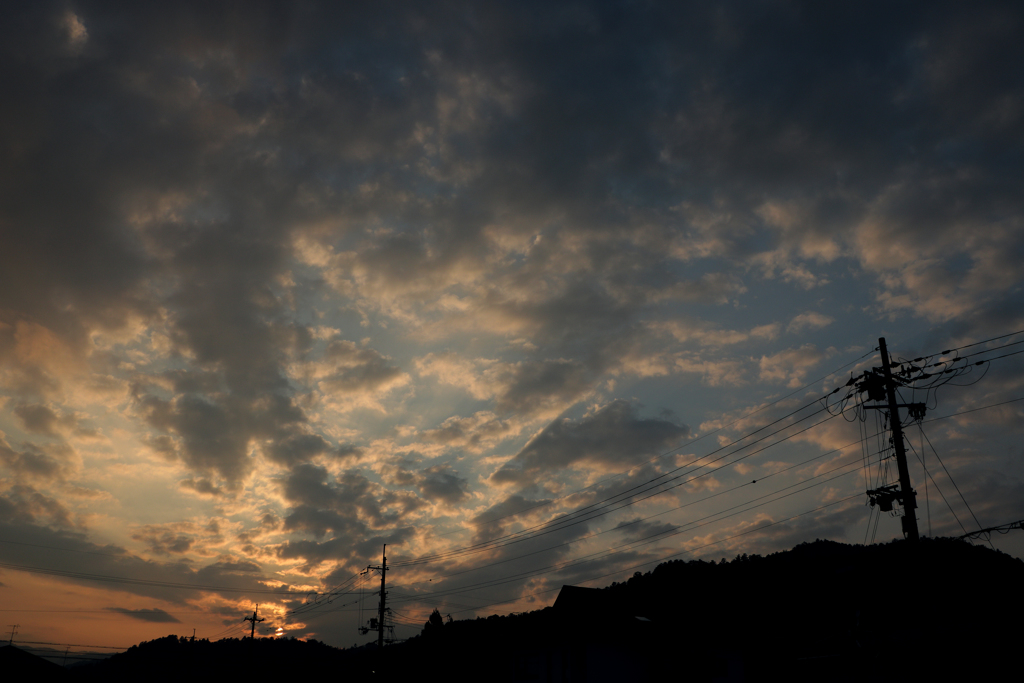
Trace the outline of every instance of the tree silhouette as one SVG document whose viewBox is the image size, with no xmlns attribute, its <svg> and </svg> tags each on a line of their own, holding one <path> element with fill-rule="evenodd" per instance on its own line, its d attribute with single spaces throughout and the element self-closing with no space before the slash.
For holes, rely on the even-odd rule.
<svg viewBox="0 0 1024 683">
<path fill-rule="evenodd" d="M 439 611 L 435 608 L 432 612 L 429 618 L 424 624 L 423 635 L 428 636 L 439 634 L 441 629 L 444 625 L 444 621 Z"/>
</svg>

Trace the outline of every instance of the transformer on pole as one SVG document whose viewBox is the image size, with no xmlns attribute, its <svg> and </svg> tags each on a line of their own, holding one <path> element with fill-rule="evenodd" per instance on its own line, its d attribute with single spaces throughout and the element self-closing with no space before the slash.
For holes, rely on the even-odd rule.
<svg viewBox="0 0 1024 683">
<path fill-rule="evenodd" d="M 881 511 L 892 511 L 894 500 L 902 506 L 904 513 L 901 519 L 902 529 L 907 540 L 914 542 L 920 540 L 916 514 L 916 494 L 911 485 L 899 408 L 904 407 L 913 411 L 922 409 L 915 404 L 898 404 L 896 397 L 896 388 L 899 382 L 893 376 L 891 370 L 892 366 L 884 337 L 879 339 L 879 348 L 882 365 L 880 374 L 875 370 L 865 378 L 860 390 L 867 391 L 869 399 L 885 404 L 864 407 L 888 411 L 892 445 L 895 453 L 899 478 L 899 486 L 889 485 L 867 491 L 872 505 L 878 505 Z"/>
</svg>

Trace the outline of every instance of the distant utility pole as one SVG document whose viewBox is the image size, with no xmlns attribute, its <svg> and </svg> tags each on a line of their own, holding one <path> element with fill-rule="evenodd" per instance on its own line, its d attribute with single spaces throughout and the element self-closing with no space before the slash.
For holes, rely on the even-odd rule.
<svg viewBox="0 0 1024 683">
<path fill-rule="evenodd" d="M 255 626 L 257 622 L 261 622 L 265 620 L 264 618 L 257 618 L 258 608 L 258 604 L 257 604 L 252 616 L 243 618 L 243 621 L 251 621 L 251 634 L 250 638 L 254 639 Z"/>
<path fill-rule="evenodd" d="M 9 641 L 9 645 L 13 645 L 13 638 L 16 634 L 16 629 L 21 625 L 15 624 L 13 625 L 8 625 L 11 629 L 11 633 Z"/>
<path fill-rule="evenodd" d="M 879 348 L 882 364 L 881 373 L 876 368 L 866 375 L 861 389 L 868 392 L 869 399 L 880 402 L 884 401 L 885 405 L 865 406 L 867 408 L 888 410 L 892 444 L 896 456 L 899 479 L 899 489 L 891 485 L 867 491 L 873 505 L 878 505 L 882 511 L 892 511 L 894 500 L 900 503 L 904 511 L 901 521 L 903 531 L 907 540 L 914 542 L 920 540 L 916 514 L 916 494 L 911 485 L 903 434 L 899 412 L 900 406 L 912 410 L 923 410 L 923 406 L 915 404 L 898 404 L 896 397 L 896 389 L 900 382 L 892 376 L 890 359 L 887 349 L 885 338 L 879 338 Z"/>
</svg>

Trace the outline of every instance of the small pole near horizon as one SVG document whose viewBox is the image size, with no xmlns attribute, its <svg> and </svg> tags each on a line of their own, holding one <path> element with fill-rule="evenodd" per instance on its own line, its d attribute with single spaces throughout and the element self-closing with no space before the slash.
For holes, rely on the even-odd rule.
<svg viewBox="0 0 1024 683">
<path fill-rule="evenodd" d="M 16 634 L 16 630 L 21 625 L 17 624 L 12 625 L 8 625 L 11 629 L 11 634 L 9 640 L 9 645 L 13 645 L 13 639 Z"/>
</svg>

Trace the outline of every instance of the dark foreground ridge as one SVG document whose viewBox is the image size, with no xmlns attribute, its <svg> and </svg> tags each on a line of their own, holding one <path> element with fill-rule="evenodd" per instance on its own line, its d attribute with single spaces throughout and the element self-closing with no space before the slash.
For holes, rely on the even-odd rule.
<svg viewBox="0 0 1024 683">
<path fill-rule="evenodd" d="M 743 555 L 727 562 L 673 561 L 603 589 L 564 587 L 553 606 L 529 613 L 432 625 L 416 638 L 382 649 L 339 650 L 317 642 L 282 639 L 195 641 L 173 636 L 141 644 L 106 660 L 76 669 L 73 679 L 110 681 L 135 676 L 152 680 L 181 680 L 257 673 L 263 679 L 323 675 L 351 680 L 624 681 L 655 680 L 806 680 L 855 681 L 942 680 L 988 678 L 1012 663 L 1021 638 L 1023 561 L 987 548 L 949 539 L 923 539 L 915 545 L 902 541 L 864 547 L 819 540 L 764 557 Z"/>
</svg>

